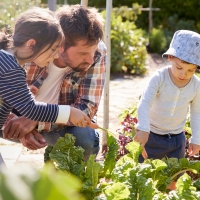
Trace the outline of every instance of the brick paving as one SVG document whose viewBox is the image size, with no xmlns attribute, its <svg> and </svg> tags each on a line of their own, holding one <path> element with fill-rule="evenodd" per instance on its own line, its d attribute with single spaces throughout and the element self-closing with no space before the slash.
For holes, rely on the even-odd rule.
<svg viewBox="0 0 200 200">
<path fill-rule="evenodd" d="M 153 72 L 159 68 L 168 64 L 167 60 L 156 54 L 148 55 L 148 60 L 146 65 L 149 71 L 143 77 L 139 76 L 126 76 L 128 75 L 111 76 L 110 85 L 110 91 L 109 120 L 109 130 L 115 132 L 115 131 L 119 125 L 119 122 L 117 117 L 123 109 L 127 108 L 134 104 L 138 102 L 139 96 L 141 95 L 142 91 Z M 21 145 L 21 144 L 8 141 L 4 140 L 5 139 L 0 139 L 0 151 L 7 167 L 9 168 L 16 164 L 27 163 L 35 166 L 41 168 L 44 163 L 43 159 L 43 155 L 45 148 L 40 149 L 35 151 L 29 150 Z M 99 110 L 97 116 L 99 126 L 103 126 L 103 97 L 100 103 Z"/>
</svg>

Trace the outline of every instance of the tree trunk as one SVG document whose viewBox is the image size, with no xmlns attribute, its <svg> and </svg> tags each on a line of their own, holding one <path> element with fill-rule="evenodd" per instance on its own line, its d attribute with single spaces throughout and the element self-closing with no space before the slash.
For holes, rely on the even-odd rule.
<svg viewBox="0 0 200 200">
<path fill-rule="evenodd" d="M 153 15 L 152 8 L 153 0 L 149 0 L 149 33 L 150 33 L 153 27 Z"/>
</svg>

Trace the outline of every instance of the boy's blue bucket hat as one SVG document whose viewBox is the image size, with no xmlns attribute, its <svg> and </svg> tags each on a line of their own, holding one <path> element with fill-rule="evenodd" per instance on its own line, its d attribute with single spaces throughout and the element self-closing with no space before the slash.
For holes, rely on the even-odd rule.
<svg viewBox="0 0 200 200">
<path fill-rule="evenodd" d="M 199 69 L 200 67 L 200 34 L 197 33 L 192 31 L 186 30 L 178 30 L 180 31 L 176 31 L 173 37 L 169 48 L 162 56 L 169 55 L 171 55 L 189 63 L 191 63 L 197 65 Z"/>
</svg>

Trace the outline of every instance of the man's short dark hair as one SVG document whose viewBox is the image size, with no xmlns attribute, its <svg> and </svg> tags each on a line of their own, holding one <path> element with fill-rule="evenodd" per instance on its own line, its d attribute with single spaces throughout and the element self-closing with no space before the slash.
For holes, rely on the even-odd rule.
<svg viewBox="0 0 200 200">
<path fill-rule="evenodd" d="M 66 5 L 58 9 L 57 13 L 56 13 L 59 20 L 65 36 L 64 50 L 65 50 L 72 46 L 75 46 L 77 41 L 83 40 L 87 41 L 85 45 L 93 46 L 92 45 L 96 44 L 101 40 L 103 39 L 103 34 L 104 22 L 103 18 L 100 13 L 98 13 L 97 9 L 93 8 L 88 8 L 78 4 L 76 5 Z"/>
</svg>

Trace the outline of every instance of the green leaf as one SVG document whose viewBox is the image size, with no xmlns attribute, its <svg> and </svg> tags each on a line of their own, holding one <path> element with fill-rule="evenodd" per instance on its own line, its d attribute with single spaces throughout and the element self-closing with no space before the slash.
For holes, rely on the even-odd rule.
<svg viewBox="0 0 200 200">
<path fill-rule="evenodd" d="M 193 182 L 193 186 L 197 188 L 198 191 L 200 191 L 200 178 L 199 178 Z"/>
<path fill-rule="evenodd" d="M 122 164 L 124 165 L 116 165 L 115 169 L 113 170 L 112 177 L 112 181 L 117 181 L 115 182 L 119 181 L 122 182 L 126 182 L 129 175 L 129 173 L 132 169 L 134 166 L 133 162 L 131 162 L 127 161 Z"/>
<path fill-rule="evenodd" d="M 176 184 L 177 189 L 177 193 L 179 197 L 179 199 L 196 200 L 197 200 L 196 189 L 196 188 L 191 186 L 192 181 L 188 174 L 185 173 L 184 175 L 179 178 Z"/>
<path fill-rule="evenodd" d="M 44 157 L 44 161 L 45 163 L 51 161 L 50 157 L 49 156 L 49 155 L 53 149 L 53 146 L 50 145 L 46 147 L 48 148 L 45 149 Z"/>
<path fill-rule="evenodd" d="M 142 148 L 140 144 L 137 142 L 133 141 L 131 142 L 126 145 L 126 149 L 129 151 L 131 156 L 135 163 L 138 163 L 138 160 L 139 156 L 142 152 Z"/>
<path fill-rule="evenodd" d="M 89 161 L 88 159 L 87 163 L 85 177 L 86 180 L 84 181 L 88 183 L 86 184 L 89 185 L 93 187 L 94 188 L 96 188 L 98 183 L 99 183 L 99 178 L 98 176 L 100 168 L 100 164 L 96 162 L 95 163 L 95 159 L 96 155 L 92 155 L 89 157 Z"/>
<path fill-rule="evenodd" d="M 152 199 L 155 193 L 155 188 L 153 187 L 153 183 L 151 178 L 149 178 L 147 179 L 141 176 L 139 176 L 137 177 L 138 189 L 138 196 L 137 194 L 138 199 L 149 200 L 147 199 Z"/>
<path fill-rule="evenodd" d="M 49 155 L 49 156 L 54 163 L 57 169 L 63 170 L 71 173 L 82 179 L 82 178 L 84 171 L 84 160 L 83 162 L 84 154 L 83 156 L 84 150 L 80 147 L 74 146 L 75 141 L 75 137 L 73 135 L 69 134 L 65 134 L 65 137 L 60 137 L 56 143 L 53 147 L 53 149 Z"/>
<path fill-rule="evenodd" d="M 104 193 L 107 198 L 107 200 L 124 200 L 128 198 L 130 194 L 130 192 L 128 188 L 127 188 L 125 184 L 119 182 L 112 184 L 113 185 L 107 187 L 104 191 Z"/>
<path fill-rule="evenodd" d="M 57 199 L 62 200 L 84 200 L 84 198 L 80 195 L 81 183 L 78 179 L 71 175 L 62 172 L 56 171 L 52 167 L 52 165 L 47 165 L 40 171 L 32 166 L 22 164 L 24 165 L 16 165 L 10 169 L 3 169 L 0 173 L 0 200 L 40 200 L 38 199 L 46 200 L 53 200 Z"/>
<path fill-rule="evenodd" d="M 159 171 L 165 169 L 167 166 L 165 162 L 161 160 L 157 159 L 153 160 L 152 161 L 152 165 L 155 170 L 155 171 Z"/>
<path fill-rule="evenodd" d="M 116 138 L 115 138 L 110 134 L 108 132 L 107 137 L 108 151 L 105 158 L 104 165 L 104 176 L 109 179 L 111 176 L 111 174 L 113 170 L 115 167 L 117 156 L 118 150 L 119 148 Z"/>
</svg>

